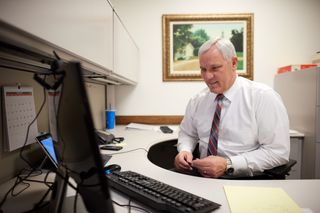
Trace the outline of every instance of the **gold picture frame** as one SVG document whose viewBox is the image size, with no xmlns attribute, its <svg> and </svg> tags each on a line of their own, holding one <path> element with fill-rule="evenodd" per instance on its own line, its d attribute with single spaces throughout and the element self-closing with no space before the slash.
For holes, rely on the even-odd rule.
<svg viewBox="0 0 320 213">
<path fill-rule="evenodd" d="M 253 79 L 253 13 L 238 13 L 236 14 L 218 14 L 196 15 L 188 15 L 166 14 L 162 16 L 162 26 L 163 36 L 162 40 L 163 46 L 163 81 L 199 81 L 203 79 L 201 78 L 197 52 L 202 43 L 210 39 L 221 37 L 229 38 L 236 48 L 239 63 L 238 64 L 237 73 L 241 76 L 251 79 Z"/>
</svg>

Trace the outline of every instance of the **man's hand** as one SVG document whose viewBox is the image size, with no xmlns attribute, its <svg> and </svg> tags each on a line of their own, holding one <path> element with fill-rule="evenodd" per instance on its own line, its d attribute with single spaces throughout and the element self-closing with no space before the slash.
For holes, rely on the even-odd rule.
<svg viewBox="0 0 320 213">
<path fill-rule="evenodd" d="M 208 157 L 201 159 L 197 159 L 192 161 L 191 166 L 198 169 L 198 171 L 202 176 L 206 177 L 217 178 L 223 175 L 224 175 L 227 166 L 227 162 L 225 158 L 217 156 L 208 156 Z"/>
<path fill-rule="evenodd" d="M 192 161 L 193 157 L 192 153 L 185 151 L 181 151 L 181 152 L 177 154 L 175 158 L 175 162 L 174 162 L 176 170 L 182 172 L 187 173 L 191 171 L 192 171 L 192 167 L 190 166 Z"/>
</svg>

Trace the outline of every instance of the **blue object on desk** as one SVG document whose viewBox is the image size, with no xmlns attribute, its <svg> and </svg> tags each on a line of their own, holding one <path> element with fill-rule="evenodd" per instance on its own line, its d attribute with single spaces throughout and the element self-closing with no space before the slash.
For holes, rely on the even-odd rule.
<svg viewBox="0 0 320 213">
<path fill-rule="evenodd" d="M 114 129 L 115 127 L 115 111 L 113 110 L 107 110 L 105 111 L 106 121 L 106 129 Z"/>
<path fill-rule="evenodd" d="M 104 170 L 106 175 L 108 175 L 114 172 L 115 171 L 119 171 L 121 170 L 121 166 L 116 164 L 112 164 L 110 165 L 105 167 Z"/>
</svg>

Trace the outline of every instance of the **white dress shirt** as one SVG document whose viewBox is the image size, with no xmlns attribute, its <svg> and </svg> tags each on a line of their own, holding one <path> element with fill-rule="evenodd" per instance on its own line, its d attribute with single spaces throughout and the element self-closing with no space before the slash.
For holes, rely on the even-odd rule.
<svg viewBox="0 0 320 213">
<path fill-rule="evenodd" d="M 218 150 L 218 156 L 230 157 L 234 170 L 234 175 L 253 175 L 254 173 L 263 171 L 288 162 L 290 150 L 289 121 L 286 109 L 282 102 L 281 97 L 271 88 L 265 85 L 237 76 L 236 80 L 229 90 L 224 93 L 224 98 L 222 102 L 222 106 L 221 117 L 219 127 Z M 188 104 L 184 118 L 181 122 L 178 143 L 178 151 L 193 151 L 197 143 L 199 143 L 200 155 L 201 158 L 206 157 L 210 131 L 213 117 L 216 106 L 215 98 L 217 94 L 211 93 L 207 87 L 191 99 Z"/>
</svg>

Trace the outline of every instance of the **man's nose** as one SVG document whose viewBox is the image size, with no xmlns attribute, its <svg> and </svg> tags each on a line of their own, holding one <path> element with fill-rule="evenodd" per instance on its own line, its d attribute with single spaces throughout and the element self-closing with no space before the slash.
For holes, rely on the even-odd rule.
<svg viewBox="0 0 320 213">
<path fill-rule="evenodd" d="M 214 78 L 214 73 L 212 72 L 206 72 L 205 75 L 206 80 L 207 79 L 211 79 Z"/>
</svg>

